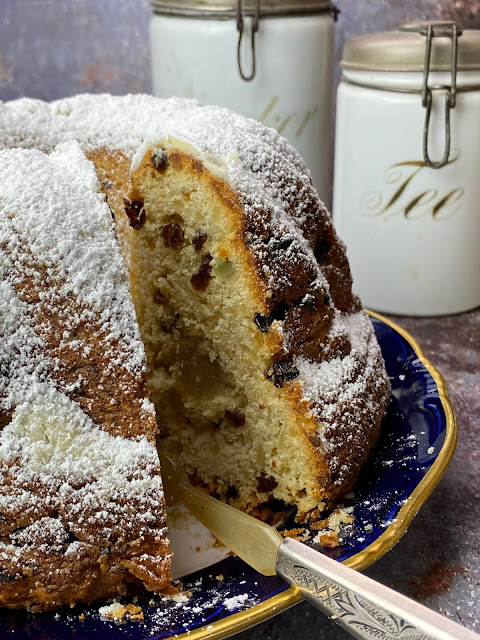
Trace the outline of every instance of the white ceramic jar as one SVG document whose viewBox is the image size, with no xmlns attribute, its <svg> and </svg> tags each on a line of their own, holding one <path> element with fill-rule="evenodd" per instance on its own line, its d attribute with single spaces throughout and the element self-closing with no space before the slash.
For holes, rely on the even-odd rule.
<svg viewBox="0 0 480 640">
<path fill-rule="evenodd" d="M 425 23 L 404 26 L 398 31 L 378 33 L 353 38 L 345 46 L 342 62 L 342 79 L 338 89 L 334 182 L 333 215 L 338 232 L 347 245 L 355 286 L 365 305 L 378 311 L 412 315 L 441 315 L 465 311 L 480 305 L 480 31 L 461 31 L 452 23 Z"/>
<path fill-rule="evenodd" d="M 168 97 L 173 95 L 198 99 L 206 103 L 225 106 L 275 128 L 290 141 L 303 157 L 312 174 L 313 181 L 323 199 L 328 201 L 331 166 L 332 77 L 334 58 L 334 24 L 335 8 L 326 0 L 199 0 L 153 0 L 154 12 L 150 27 L 153 90 L 155 96 Z"/>
</svg>

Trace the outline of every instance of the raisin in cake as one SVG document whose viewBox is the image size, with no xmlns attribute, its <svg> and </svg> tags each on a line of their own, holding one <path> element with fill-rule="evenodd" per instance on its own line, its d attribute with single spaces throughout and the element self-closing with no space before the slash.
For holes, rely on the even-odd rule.
<svg viewBox="0 0 480 640">
<path fill-rule="evenodd" d="M 75 141 L 63 144 L 48 156 L 37 150 L 4 150 L 0 152 L 0 419 L 0 606 L 25 607 L 38 612 L 77 602 L 89 602 L 147 589 L 157 592 L 169 590 L 170 551 L 167 536 L 160 468 L 155 445 L 155 413 L 145 387 L 145 357 L 111 216 L 93 167 Z"/>
<path fill-rule="evenodd" d="M 163 446 L 178 453 L 192 477 L 225 500 L 253 513 L 272 497 L 297 506 L 301 513 L 332 503 L 350 490 L 378 435 L 390 391 L 382 357 L 369 320 L 352 290 L 352 281 L 344 247 L 336 235 L 329 214 L 317 196 L 304 163 L 290 145 L 274 131 L 227 110 L 180 99 L 162 100 L 146 96 L 78 96 L 49 104 L 25 99 L 0 106 L 0 145 L 51 149 L 55 144 L 74 137 L 94 164 L 115 215 L 148 364 L 148 382 L 157 410 Z"/>
</svg>

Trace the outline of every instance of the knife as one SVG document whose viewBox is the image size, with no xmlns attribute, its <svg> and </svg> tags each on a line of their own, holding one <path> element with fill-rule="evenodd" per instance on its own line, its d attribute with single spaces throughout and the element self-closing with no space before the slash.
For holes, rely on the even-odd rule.
<svg viewBox="0 0 480 640">
<path fill-rule="evenodd" d="M 291 586 L 299 590 L 304 597 L 338 625 L 359 640 L 369 640 L 376 638 L 382 640 L 480 640 L 479 635 L 420 604 L 291 538 L 284 539 L 274 528 L 212 497 L 191 485 L 184 468 L 176 461 L 162 454 L 161 459 L 162 474 L 166 499 L 181 503 L 217 538 L 228 548 L 257 571 L 265 575 L 278 575 Z"/>
</svg>

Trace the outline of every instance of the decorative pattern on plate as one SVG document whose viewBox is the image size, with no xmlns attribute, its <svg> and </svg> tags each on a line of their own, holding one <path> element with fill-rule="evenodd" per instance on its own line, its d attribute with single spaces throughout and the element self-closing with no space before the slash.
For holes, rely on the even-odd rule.
<svg viewBox="0 0 480 640">
<path fill-rule="evenodd" d="M 370 314 L 384 356 L 393 391 L 392 400 L 382 428 L 382 433 L 371 458 L 363 468 L 350 503 L 356 519 L 338 549 L 324 549 L 327 554 L 358 569 L 363 569 L 389 550 L 399 539 L 418 510 L 441 478 L 455 449 L 456 439 L 456 423 L 442 377 L 428 361 L 415 340 L 398 326 L 375 314 Z M 188 633 L 188 640 L 214 639 L 225 638 L 262 621 L 299 601 L 302 597 L 279 578 L 261 576 L 235 557 L 230 557 L 213 566 L 183 578 L 184 590 L 192 593 L 185 602 L 165 601 L 147 596 L 137 602 L 143 608 L 144 622 L 128 621 L 120 625 L 100 619 L 98 607 L 76 608 L 58 613 L 35 615 L 19 611 L 0 610 L 0 629 L 2 638 L 14 637 L 18 640 L 130 640 L 160 640 Z M 342 597 L 343 606 L 347 609 L 355 605 Z"/>
</svg>

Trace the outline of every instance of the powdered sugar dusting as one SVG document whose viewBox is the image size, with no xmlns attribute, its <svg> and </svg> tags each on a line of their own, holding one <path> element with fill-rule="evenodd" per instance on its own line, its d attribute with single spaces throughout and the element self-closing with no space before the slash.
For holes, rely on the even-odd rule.
<svg viewBox="0 0 480 640">
<path fill-rule="evenodd" d="M 0 105 L 2 134 L 0 144 L 6 148 L 18 147 L 33 148 L 49 151 L 59 143 L 71 140 L 78 140 L 85 151 L 104 149 L 111 151 L 121 150 L 127 153 L 134 153 L 140 145 L 160 124 L 162 120 L 199 104 L 194 101 L 179 99 L 159 100 L 149 95 L 132 95 L 117 97 L 106 95 L 82 95 L 47 103 L 37 99 L 24 98 Z"/>
<path fill-rule="evenodd" d="M 112 219 L 94 169 L 74 140 L 60 146 L 48 156 L 37 150 L 5 150 L 0 153 L 0 411 L 3 422 L 0 438 L 0 558 L 4 574 L 20 580 L 31 574 L 31 566 L 42 567 L 45 573 L 37 570 L 35 590 L 44 582 L 63 586 L 59 591 L 81 589 L 82 580 L 90 581 L 103 562 L 105 574 L 116 555 L 130 559 L 148 582 L 165 573 L 165 556 L 151 555 L 152 550 L 163 547 L 166 534 L 162 486 L 154 437 L 154 414 L 152 405 L 141 391 L 146 362 Z M 117 569 L 111 593 L 122 593 L 122 570 Z M 141 557 L 136 551 L 139 541 L 151 540 Z M 51 603 L 63 603 L 55 589 L 50 589 Z M 76 597 L 66 593 L 67 603 Z M 133 555 L 127 548 L 134 542 Z M 72 585 L 66 577 L 67 565 Z"/>
<path fill-rule="evenodd" d="M 132 303 L 129 296 L 123 263 L 113 231 L 113 221 L 98 182 L 93 165 L 84 157 L 77 143 L 71 142 L 59 148 L 48 158 L 39 151 L 3 151 L 0 162 L 0 177 L 2 185 L 1 204 L 4 214 L 0 231 L 0 242 L 4 244 L 3 266 L 12 274 L 18 269 L 17 264 L 41 263 L 43 275 L 29 266 L 27 274 L 34 279 L 42 276 L 56 280 L 57 287 L 42 294 L 49 297 L 49 305 L 55 305 L 56 299 L 74 295 L 95 313 L 100 313 L 102 322 L 110 329 L 106 339 L 121 340 L 123 366 L 131 370 L 142 370 L 143 355 Z M 26 273 L 19 273 L 17 280 L 24 277 Z"/>
<path fill-rule="evenodd" d="M 44 497 L 49 510 L 58 511 L 62 505 L 68 505 L 66 510 L 78 515 L 84 513 L 86 522 L 95 525 L 95 530 L 90 533 L 83 528 L 82 517 L 77 523 L 69 522 L 69 529 L 82 537 L 85 541 L 93 543 L 98 539 L 111 537 L 124 509 L 120 503 L 134 501 L 138 495 L 155 492 L 158 498 L 150 506 L 161 511 L 162 485 L 158 470 L 158 460 L 154 446 L 144 438 L 137 441 L 112 436 L 93 424 L 90 418 L 83 413 L 76 403 L 46 384 L 37 384 L 27 395 L 25 401 L 16 407 L 11 422 L 3 429 L 0 440 L 0 460 L 3 465 L 16 465 L 16 485 L 24 487 L 34 486 L 39 480 L 49 491 Z M 15 505 L 15 498 L 8 494 L 0 495 L 0 507 L 4 510 L 24 507 L 26 494 L 22 493 L 19 504 Z M 56 519 L 43 517 L 41 526 L 53 534 L 64 531 L 64 526 Z M 136 514 L 137 525 L 140 520 L 147 527 L 157 520 L 154 512 L 147 511 Z M 41 510 L 42 498 L 35 496 L 37 507 Z M 22 532 L 23 538 L 32 532 Z M 16 541 L 21 543 L 22 539 L 17 536 Z"/>
<path fill-rule="evenodd" d="M 330 454 L 330 466 L 340 482 L 343 475 L 349 469 L 342 467 L 342 460 L 338 453 L 339 440 L 343 440 L 348 444 L 353 438 L 349 434 L 351 425 L 359 425 L 357 430 L 368 427 L 368 416 L 373 415 L 377 404 L 386 406 L 389 399 L 388 395 L 389 383 L 386 374 L 379 366 L 382 356 L 369 319 L 364 312 L 353 314 L 337 315 L 332 324 L 328 338 L 345 335 L 351 343 L 351 350 L 346 356 L 327 359 L 319 363 L 314 363 L 303 357 L 293 359 L 299 371 L 299 380 L 302 387 L 304 397 L 310 402 L 319 424 L 316 434 L 320 440 L 325 451 Z M 373 385 L 369 396 L 364 391 Z M 362 437 L 357 446 L 362 445 Z"/>
<path fill-rule="evenodd" d="M 328 338 L 345 332 L 351 340 L 352 345 L 350 353 L 344 357 L 338 357 L 318 363 L 313 363 L 302 357 L 295 359 L 295 363 L 300 372 L 300 379 L 306 399 L 316 406 L 334 404 L 338 399 L 339 388 L 346 394 L 345 400 L 353 402 L 359 391 L 354 385 L 364 386 L 364 378 L 369 378 L 375 369 L 378 352 L 370 350 L 369 339 L 372 332 L 371 324 L 365 313 L 342 316 L 338 313 L 332 324 Z"/>
</svg>

